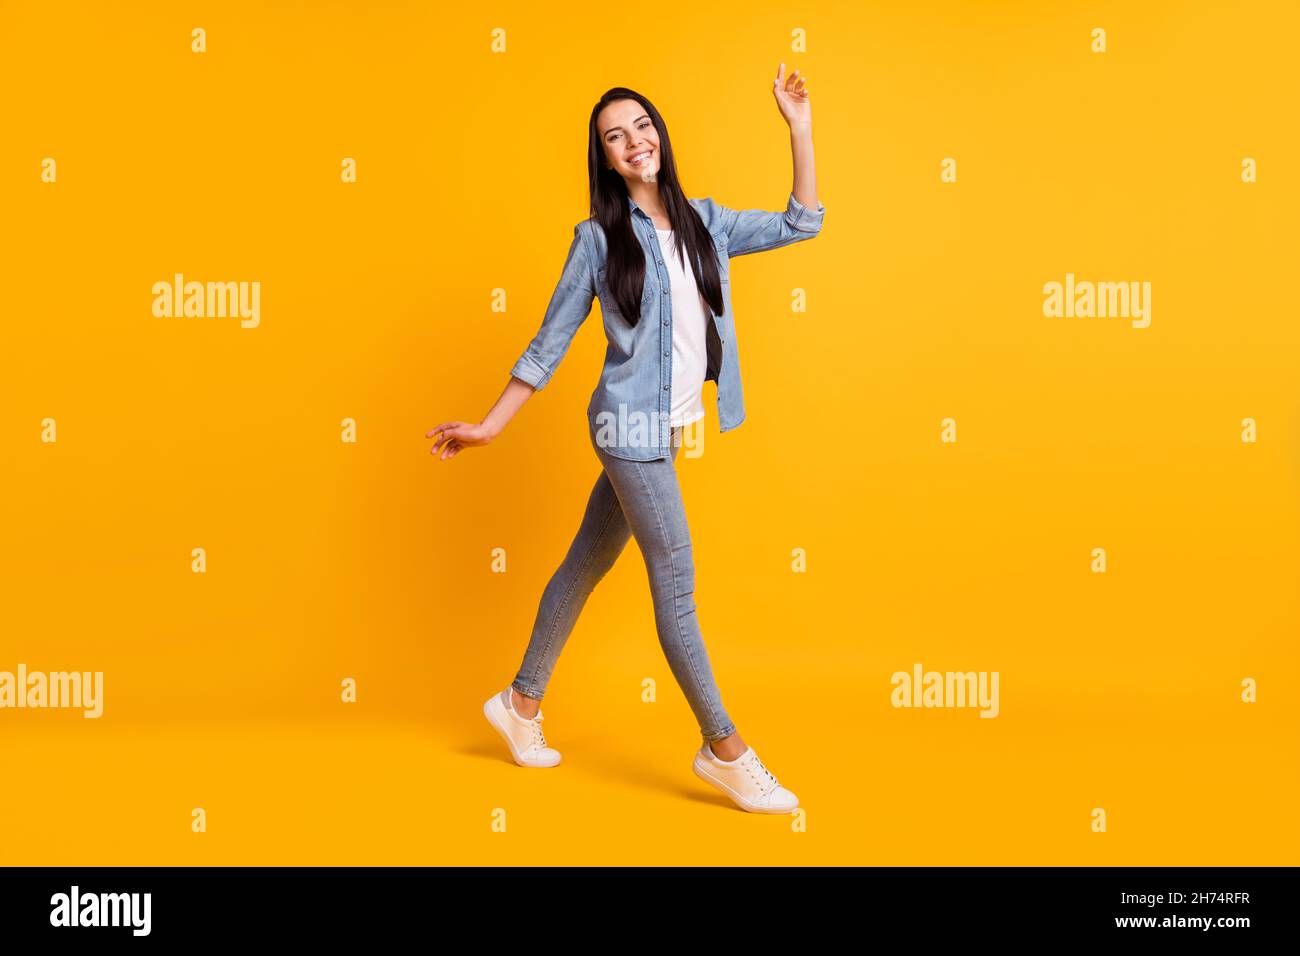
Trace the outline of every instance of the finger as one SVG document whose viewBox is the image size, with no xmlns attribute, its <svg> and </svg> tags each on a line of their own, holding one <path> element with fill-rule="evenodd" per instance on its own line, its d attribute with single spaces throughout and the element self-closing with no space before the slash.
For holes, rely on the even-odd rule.
<svg viewBox="0 0 1300 956">
<path fill-rule="evenodd" d="M 785 78 L 785 63 L 780 63 L 775 82 L 778 87 L 784 84 Z"/>
<path fill-rule="evenodd" d="M 441 431 L 459 426 L 465 423 L 458 421 L 448 421 L 438 425 L 426 433 L 426 438 L 432 438 L 436 434 Z"/>
</svg>

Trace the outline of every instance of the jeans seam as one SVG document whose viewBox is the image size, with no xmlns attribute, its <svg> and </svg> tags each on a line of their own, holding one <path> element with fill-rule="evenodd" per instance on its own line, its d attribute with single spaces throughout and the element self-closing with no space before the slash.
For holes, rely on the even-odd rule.
<svg viewBox="0 0 1300 956">
<path fill-rule="evenodd" d="M 553 641 L 556 623 L 566 609 L 577 584 L 604 537 L 618 507 L 617 499 L 615 496 L 615 505 L 609 509 L 600 529 L 570 581 L 559 607 L 549 622 L 546 642 L 535 666 L 530 683 L 536 684 L 537 675 L 543 663 L 549 656 Z"/>
<path fill-rule="evenodd" d="M 668 538 L 658 504 L 649 482 L 645 480 L 639 461 L 635 466 L 639 477 L 647 490 L 647 496 L 655 512 L 656 519 L 667 548 L 673 580 L 673 621 L 678 633 L 678 639 L 685 650 L 697 691 L 702 689 L 697 667 L 689 642 L 685 640 L 681 630 L 680 618 L 676 609 L 676 572 L 672 546 Z M 716 725 L 718 719 L 706 694 L 702 694 L 709 711 L 711 721 Z"/>
</svg>

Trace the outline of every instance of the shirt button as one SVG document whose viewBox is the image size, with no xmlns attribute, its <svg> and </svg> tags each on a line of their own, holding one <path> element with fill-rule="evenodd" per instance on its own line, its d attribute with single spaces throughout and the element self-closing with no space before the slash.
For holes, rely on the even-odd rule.
<svg viewBox="0 0 1300 956">
<path fill-rule="evenodd" d="M 666 383 L 663 387 L 663 388 L 665 391 L 669 389 L 669 385 L 667 384 Z"/>
<path fill-rule="evenodd" d="M 665 357 L 666 357 L 670 355 L 670 351 L 666 351 L 663 353 Z"/>
</svg>

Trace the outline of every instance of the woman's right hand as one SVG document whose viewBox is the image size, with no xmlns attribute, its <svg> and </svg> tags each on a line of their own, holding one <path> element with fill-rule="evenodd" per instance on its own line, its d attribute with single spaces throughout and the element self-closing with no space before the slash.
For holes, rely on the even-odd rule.
<svg viewBox="0 0 1300 956">
<path fill-rule="evenodd" d="M 431 450 L 431 454 L 438 454 L 441 448 L 440 460 L 454 457 L 462 448 L 488 444 L 496 435 L 485 425 L 455 421 L 450 421 L 437 426 L 426 433 L 426 438 L 432 438 L 440 435 Z"/>
</svg>

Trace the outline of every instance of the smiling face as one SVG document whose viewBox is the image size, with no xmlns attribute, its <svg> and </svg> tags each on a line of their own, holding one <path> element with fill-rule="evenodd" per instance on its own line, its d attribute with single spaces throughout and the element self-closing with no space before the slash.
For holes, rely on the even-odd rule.
<svg viewBox="0 0 1300 956">
<path fill-rule="evenodd" d="M 659 168 L 659 140 L 654 124 L 640 103 L 632 98 L 612 101 L 598 115 L 596 123 L 604 148 L 606 163 L 627 180 L 653 181 Z"/>
</svg>

